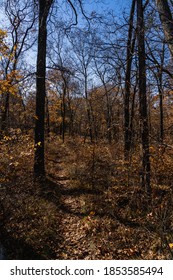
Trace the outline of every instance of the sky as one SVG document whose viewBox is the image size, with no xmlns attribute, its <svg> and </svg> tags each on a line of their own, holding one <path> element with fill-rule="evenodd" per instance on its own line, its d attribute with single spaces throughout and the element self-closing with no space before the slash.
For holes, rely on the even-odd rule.
<svg viewBox="0 0 173 280">
<path fill-rule="evenodd" d="M 92 0 L 90 0 L 85 2 L 89 3 L 88 4 L 84 6 L 86 6 L 88 11 L 92 11 L 93 10 L 97 11 L 102 12 L 105 10 L 110 9 L 114 11 L 114 12 L 117 16 L 121 16 L 121 13 L 125 10 L 129 10 L 129 8 L 131 4 L 132 1 L 130 0 L 101 0 L 97 2 L 99 3 L 94 3 L 94 1 Z"/>
<path fill-rule="evenodd" d="M 84 1 L 85 5 L 85 9 L 90 13 L 93 11 L 104 13 L 105 10 L 111 10 L 115 12 L 113 13 L 117 15 L 117 17 L 121 17 L 122 13 L 124 10 L 128 11 L 131 4 L 132 0 L 94 0 L 86 0 Z M 2 10 L 0 10 L 0 21 L 3 26 L 3 24 L 4 14 Z M 2 5 L 3 1 L 4 0 L 0 0 L 0 5 Z"/>
<path fill-rule="evenodd" d="M 118 18 L 122 16 L 123 12 L 124 11 L 128 12 L 130 8 L 132 0 L 84 0 L 83 3 L 84 3 L 85 11 L 90 14 L 93 11 L 95 11 L 104 15 L 104 11 L 105 12 L 108 10 L 112 10 L 113 12 L 117 17 Z M 0 22 L 1 28 L 7 29 L 6 28 L 6 23 L 3 11 L 1 8 L 0 13 Z M 2 3 L 7 0 L 0 0 L 0 4 L 2 4 Z M 65 1 L 63 0 L 59 0 L 63 2 Z M 30 60 L 32 59 L 30 58 L 29 58 Z"/>
</svg>

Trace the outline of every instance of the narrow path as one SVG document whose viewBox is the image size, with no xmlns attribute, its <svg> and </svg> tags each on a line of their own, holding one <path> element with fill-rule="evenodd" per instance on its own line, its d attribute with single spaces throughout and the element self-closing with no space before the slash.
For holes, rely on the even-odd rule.
<svg viewBox="0 0 173 280">
<path fill-rule="evenodd" d="M 50 164 L 52 164 L 50 177 L 54 184 L 54 193 L 52 197 L 56 204 L 56 200 L 58 197 L 58 210 L 61 216 L 63 217 L 59 229 L 63 238 L 61 246 L 61 253 L 58 249 L 57 258 L 66 259 L 123 259 L 121 258 L 131 259 L 134 255 L 134 258 L 140 258 L 141 254 L 141 249 L 138 250 L 137 245 L 141 239 L 141 246 L 146 246 L 142 240 L 147 233 L 143 230 L 141 231 L 139 223 L 129 223 L 122 219 L 118 215 L 113 215 L 110 202 L 106 193 L 102 192 L 97 192 L 90 189 L 86 189 L 82 186 L 78 186 L 74 180 L 70 180 L 68 170 L 70 163 L 69 163 L 71 155 L 67 150 L 62 151 L 58 154 L 51 154 Z"/>
</svg>

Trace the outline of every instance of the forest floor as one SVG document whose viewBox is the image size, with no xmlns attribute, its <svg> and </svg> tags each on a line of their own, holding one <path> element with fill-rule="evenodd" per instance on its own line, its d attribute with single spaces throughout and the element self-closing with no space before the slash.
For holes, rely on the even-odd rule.
<svg viewBox="0 0 173 280">
<path fill-rule="evenodd" d="M 150 202 L 140 187 L 139 174 L 139 157 L 135 155 L 130 166 L 122 160 L 122 148 L 114 144 L 110 145 L 102 143 L 98 144 L 83 143 L 81 139 L 68 140 L 64 143 L 57 137 L 52 137 L 46 145 L 46 168 L 47 178 L 41 185 L 33 181 L 33 153 L 34 149 L 32 137 L 28 136 L 21 136 L 16 140 L 7 137 L 1 141 L 0 160 L 0 171 L 1 175 L 0 190 L 0 240 L 6 249 L 8 259 L 84 259 L 88 260 L 101 259 L 173 259 L 173 216 L 172 187 L 163 183 L 159 186 L 153 183 L 154 189 Z"/>
</svg>

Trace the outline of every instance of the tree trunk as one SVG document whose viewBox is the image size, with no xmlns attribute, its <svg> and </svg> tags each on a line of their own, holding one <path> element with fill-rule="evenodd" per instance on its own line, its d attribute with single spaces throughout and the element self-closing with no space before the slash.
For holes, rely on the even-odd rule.
<svg viewBox="0 0 173 280">
<path fill-rule="evenodd" d="M 87 71 L 85 68 L 85 76 L 84 74 L 85 78 L 84 84 L 85 92 L 85 96 L 87 109 L 88 125 L 90 138 L 91 144 L 93 141 L 93 137 L 92 124 L 92 120 L 91 111 L 90 107 L 91 109 L 90 103 L 88 97 L 88 86 L 87 75 Z M 88 130 L 87 128 L 86 135 L 87 137 L 88 131 Z"/>
<path fill-rule="evenodd" d="M 143 13 L 143 9 L 142 0 L 137 0 L 137 24 L 138 30 L 137 34 L 138 40 L 138 51 L 139 73 L 139 91 L 140 113 L 140 123 L 141 127 L 142 149 L 142 188 L 143 186 L 149 195 L 151 193 L 150 178 L 150 168 L 149 147 L 149 138 L 148 117 L 147 107 L 146 88 L 146 64 L 145 43 L 145 39 Z"/>
<path fill-rule="evenodd" d="M 64 80 L 63 90 L 62 101 L 61 105 L 61 109 L 62 125 L 62 138 L 63 144 L 65 140 L 66 124 L 66 120 L 65 122 L 66 116 L 66 94 L 67 88 L 66 83 Z"/>
<path fill-rule="evenodd" d="M 47 95 L 46 96 L 46 135 L 49 139 L 50 133 L 50 121 L 49 106 L 49 101 Z"/>
<path fill-rule="evenodd" d="M 160 127 L 159 140 L 162 145 L 163 143 L 164 135 L 164 131 L 163 126 L 164 128 L 163 117 L 163 95 L 162 82 L 160 77 L 160 81 L 159 94 L 159 100 L 160 116 Z"/>
<path fill-rule="evenodd" d="M 133 22 L 135 7 L 136 0 L 133 0 L 132 3 L 130 15 L 129 24 L 128 38 L 127 45 L 127 56 L 126 61 L 127 59 L 125 82 L 125 90 L 124 109 L 124 124 L 125 128 L 124 141 L 124 154 L 125 160 L 128 160 L 129 156 L 130 149 L 131 143 L 131 138 L 130 133 L 131 135 L 130 126 L 130 101 L 131 81 L 131 67 L 133 54 L 134 44 L 132 43 L 133 27 Z"/>
<path fill-rule="evenodd" d="M 45 86 L 46 66 L 46 55 L 47 33 L 47 19 L 49 12 L 51 6 L 53 1 L 51 0 L 39 0 L 39 25 L 38 42 L 37 65 L 36 89 L 36 113 L 35 120 L 36 118 L 35 125 L 35 147 L 34 168 L 34 172 L 35 178 L 43 178 L 45 174 L 44 148 L 44 132 L 45 110 L 45 104 L 46 90 Z"/>
<path fill-rule="evenodd" d="M 160 68 L 159 71 L 158 82 L 159 98 L 160 117 L 160 127 L 159 140 L 161 144 L 163 144 L 164 136 L 164 120 L 163 103 L 163 92 L 164 94 L 163 87 L 163 71 L 161 70 L 163 67 L 164 66 L 165 50 L 165 44 L 163 44 L 161 60 L 161 65 L 161 69 Z"/>
<path fill-rule="evenodd" d="M 10 96 L 9 92 L 7 92 L 5 97 L 5 101 L 4 108 L 2 108 L 1 122 L 0 135 L 0 139 L 3 138 L 3 134 L 5 129 L 7 125 L 7 116 L 9 109 L 9 102 Z"/>
<path fill-rule="evenodd" d="M 166 42 L 168 45 L 173 59 L 173 19 L 169 5 L 167 0 L 156 0 L 156 3 L 162 25 L 165 37 Z"/>
</svg>

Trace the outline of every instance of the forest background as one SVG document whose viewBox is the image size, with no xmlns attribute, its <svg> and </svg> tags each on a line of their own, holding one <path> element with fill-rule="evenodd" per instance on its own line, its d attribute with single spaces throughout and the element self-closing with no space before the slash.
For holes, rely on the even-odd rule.
<svg viewBox="0 0 173 280">
<path fill-rule="evenodd" d="M 172 209 L 173 145 L 172 141 L 173 129 L 173 113 L 172 86 L 173 70 L 172 66 L 173 48 L 173 2 L 160 0 L 104 1 L 93 1 L 87 2 L 79 0 L 56 1 L 48 0 L 39 1 L 8 0 L 2 1 L 0 39 L 0 164 L 0 222 L 1 228 L 0 239 L 9 259 L 154 259 L 169 259 L 173 257 L 173 216 Z"/>
</svg>

